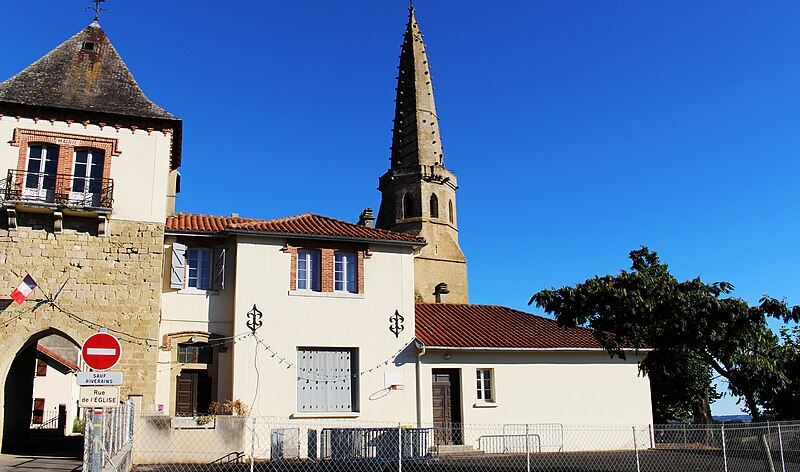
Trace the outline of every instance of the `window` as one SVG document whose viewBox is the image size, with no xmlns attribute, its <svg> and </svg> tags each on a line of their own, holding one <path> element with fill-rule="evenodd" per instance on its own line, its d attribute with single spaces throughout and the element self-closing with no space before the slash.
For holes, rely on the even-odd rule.
<svg viewBox="0 0 800 472">
<path fill-rule="evenodd" d="M 206 290 L 210 289 L 211 257 L 211 249 L 189 249 L 186 254 L 186 286 L 202 290 Z"/>
<path fill-rule="evenodd" d="M 297 290 L 303 290 L 320 291 L 320 252 L 315 250 L 299 250 L 297 260 Z"/>
<path fill-rule="evenodd" d="M 454 223 L 454 207 L 452 199 L 451 201 L 450 199 L 448 203 L 449 215 L 449 221 L 450 223 Z"/>
<path fill-rule="evenodd" d="M 76 202 L 90 199 L 100 193 L 103 188 L 103 179 L 105 163 L 105 156 L 104 151 L 96 149 L 82 149 L 76 151 L 75 154 L 71 192 L 71 201 Z"/>
<path fill-rule="evenodd" d="M 416 207 L 415 202 L 413 196 L 408 192 L 403 198 L 403 218 L 410 218 L 416 216 Z"/>
<path fill-rule="evenodd" d="M 352 293 L 357 293 L 358 289 L 357 278 L 357 256 L 355 253 L 343 252 L 335 252 L 334 275 L 334 291 L 346 291 Z"/>
<path fill-rule="evenodd" d="M 170 287 L 178 289 L 190 289 L 199 291 L 220 290 L 224 289 L 224 271 L 226 248 L 222 246 L 211 248 L 194 247 L 190 248 L 183 244 L 177 242 L 172 244 L 172 255 L 170 281 Z"/>
<path fill-rule="evenodd" d="M 46 193 L 54 191 L 58 166 L 59 149 L 56 145 L 31 145 L 28 150 L 28 158 L 27 162 L 25 184 L 26 194 L 36 193 L 41 195 L 42 198 L 49 199 Z"/>
<path fill-rule="evenodd" d="M 212 347 L 205 343 L 180 343 L 178 346 L 178 363 L 191 363 L 212 364 Z"/>
<path fill-rule="evenodd" d="M 39 356 L 36 361 L 36 376 L 40 377 L 45 376 L 46 376 L 47 372 L 47 362 Z"/>
<path fill-rule="evenodd" d="M 439 208 L 438 197 L 434 194 L 432 194 L 430 200 L 430 214 L 431 218 L 438 218 L 439 216 Z"/>
<path fill-rule="evenodd" d="M 297 348 L 297 398 L 299 412 L 351 412 L 358 411 L 358 349 L 336 348 Z"/>
<path fill-rule="evenodd" d="M 494 398 L 492 380 L 493 369 L 476 369 L 477 383 L 477 397 L 478 401 L 489 402 L 494 402 Z"/>
</svg>

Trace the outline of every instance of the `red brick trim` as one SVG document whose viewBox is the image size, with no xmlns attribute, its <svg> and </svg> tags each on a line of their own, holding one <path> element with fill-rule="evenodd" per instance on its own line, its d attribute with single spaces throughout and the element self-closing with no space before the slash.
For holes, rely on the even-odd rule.
<svg viewBox="0 0 800 472">
<path fill-rule="evenodd" d="M 73 170 L 75 148 L 91 148 L 103 150 L 107 158 L 103 173 L 103 178 L 110 179 L 111 167 L 111 157 L 119 156 L 121 152 L 118 147 L 118 139 L 100 137 L 76 135 L 65 133 L 15 128 L 10 145 L 19 147 L 17 170 L 21 172 L 26 171 L 27 157 L 30 144 L 34 143 L 53 144 L 59 147 L 57 174 L 72 174 Z M 69 190 L 56 188 L 57 193 Z"/>
<path fill-rule="evenodd" d="M 321 292 L 331 293 L 335 291 L 334 275 L 335 265 L 335 252 L 349 252 L 357 254 L 357 293 L 363 294 L 365 289 L 364 260 L 373 257 L 367 244 L 351 243 L 338 243 L 315 241 L 302 241 L 290 240 L 280 251 L 290 253 L 291 257 L 290 266 L 290 291 L 297 291 L 297 268 L 298 250 L 303 249 L 319 250 L 321 254 L 320 283 Z"/>
<path fill-rule="evenodd" d="M 212 342 L 217 339 L 223 338 L 223 336 L 219 334 L 203 331 L 183 331 L 179 332 L 175 332 L 166 334 L 163 337 L 163 342 L 159 349 L 166 351 L 170 351 L 174 343 L 196 337 L 203 338 L 203 342 Z M 219 352 L 226 352 L 228 347 L 224 345 L 218 345 Z"/>
</svg>

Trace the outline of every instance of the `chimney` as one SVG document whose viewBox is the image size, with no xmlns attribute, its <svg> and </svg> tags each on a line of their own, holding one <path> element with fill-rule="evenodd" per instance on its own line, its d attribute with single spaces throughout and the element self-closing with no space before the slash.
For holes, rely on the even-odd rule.
<svg viewBox="0 0 800 472">
<path fill-rule="evenodd" d="M 358 225 L 370 228 L 374 228 L 374 223 L 375 217 L 372 208 L 365 208 L 362 212 L 359 217 Z"/>
<path fill-rule="evenodd" d="M 449 291 L 446 283 L 443 282 L 436 285 L 434 293 L 435 297 L 435 303 L 447 303 L 447 298 Z"/>
</svg>

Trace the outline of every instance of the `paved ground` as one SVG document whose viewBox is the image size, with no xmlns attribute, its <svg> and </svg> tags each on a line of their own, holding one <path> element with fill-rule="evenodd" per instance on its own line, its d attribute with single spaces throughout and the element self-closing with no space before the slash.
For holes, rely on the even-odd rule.
<svg viewBox="0 0 800 472">
<path fill-rule="evenodd" d="M 83 436 L 71 436 L 64 438 L 37 438 L 32 440 L 29 447 L 14 454 L 0 454 L 0 472 L 19 471 L 80 471 L 82 463 L 80 456 L 82 451 Z"/>
<path fill-rule="evenodd" d="M 17 471 L 81 471 L 81 460 L 73 458 L 68 458 L 24 455 L 16 455 L 0 454 L 0 472 Z"/>
</svg>

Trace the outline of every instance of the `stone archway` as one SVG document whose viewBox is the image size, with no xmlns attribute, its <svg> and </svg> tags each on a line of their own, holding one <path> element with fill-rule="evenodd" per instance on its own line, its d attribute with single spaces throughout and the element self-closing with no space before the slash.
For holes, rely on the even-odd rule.
<svg viewBox="0 0 800 472">
<path fill-rule="evenodd" d="M 72 431 L 72 425 L 66 423 L 60 412 L 75 406 L 65 402 L 63 408 L 57 402 L 55 407 L 59 417 L 55 418 L 56 425 L 48 425 L 47 430 L 32 430 L 32 405 L 34 401 L 34 380 L 37 373 L 41 376 L 38 380 L 40 390 L 43 382 L 51 382 L 50 390 L 54 390 L 52 381 L 71 384 L 69 376 L 62 375 L 70 369 L 50 369 L 50 379 L 45 379 L 46 366 L 39 365 L 44 357 L 42 347 L 37 347 L 42 339 L 61 339 L 65 346 L 79 347 L 76 336 L 72 336 L 59 329 L 49 327 L 33 334 L 23 341 L 20 335 L 8 341 L 18 340 L 16 351 L 11 345 L 2 361 L 2 389 L 0 393 L 0 402 L 2 402 L 2 421 L 0 425 L 0 437 L 2 437 L 2 452 L 29 452 L 32 448 L 42 455 L 55 454 L 55 455 L 76 454 L 80 452 L 80 438 L 65 439 L 64 434 Z M 56 396 L 63 386 L 55 383 Z M 61 356 L 51 351 L 50 356 L 58 360 Z M 62 358 L 61 361 L 69 362 Z"/>
</svg>

